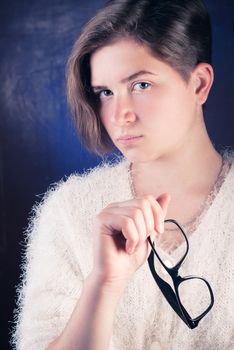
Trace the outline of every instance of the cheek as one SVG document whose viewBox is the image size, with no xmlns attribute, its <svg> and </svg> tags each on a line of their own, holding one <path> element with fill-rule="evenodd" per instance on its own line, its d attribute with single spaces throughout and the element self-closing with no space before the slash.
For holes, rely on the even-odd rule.
<svg viewBox="0 0 234 350">
<path fill-rule="evenodd" d="M 187 122 L 192 111 L 191 96 L 183 89 L 177 91 L 173 89 L 173 90 L 165 94 L 161 95 L 157 104 L 157 109 L 158 115 L 169 123 L 168 127 L 173 127 L 176 123 L 181 125 L 181 123 Z"/>
<path fill-rule="evenodd" d="M 161 114 L 164 109 L 163 108 L 163 102 L 160 96 L 159 92 L 152 91 L 154 92 L 147 93 L 140 95 L 135 95 L 133 98 L 134 103 L 134 108 L 137 118 L 140 123 L 140 124 L 151 127 L 152 123 L 155 123 L 159 119 Z"/>
<path fill-rule="evenodd" d="M 162 128 L 166 125 L 169 127 L 171 122 L 172 122 L 177 118 L 181 116 L 181 99 L 178 98 L 169 93 L 163 92 L 165 93 L 159 93 L 153 96 L 149 96 L 136 100 L 135 107 L 136 107 L 136 111 L 140 119 L 143 124 L 147 124 L 151 128 L 153 125 Z"/>
<path fill-rule="evenodd" d="M 144 106 L 140 105 L 138 107 L 139 115 L 143 117 L 140 118 L 145 130 L 148 130 L 149 134 L 153 136 L 153 143 L 157 140 L 161 145 L 165 145 L 165 140 L 169 148 L 176 145 L 181 140 L 184 138 L 190 128 L 193 121 L 192 102 L 190 96 L 183 91 L 167 91 L 157 95 L 157 98 L 153 98 L 145 103 Z"/>
<path fill-rule="evenodd" d="M 107 104 L 104 104 L 100 107 L 99 112 L 100 119 L 105 128 L 108 130 L 108 129 L 110 122 L 110 108 L 107 108 Z"/>
</svg>

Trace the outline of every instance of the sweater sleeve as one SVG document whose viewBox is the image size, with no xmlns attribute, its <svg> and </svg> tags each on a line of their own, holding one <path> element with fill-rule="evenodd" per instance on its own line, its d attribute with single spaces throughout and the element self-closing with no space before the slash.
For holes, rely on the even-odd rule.
<svg viewBox="0 0 234 350">
<path fill-rule="evenodd" d="M 64 194 L 65 183 L 46 194 L 42 203 L 33 210 L 34 214 L 26 233 L 27 235 L 27 240 L 24 258 L 22 280 L 18 289 L 18 308 L 16 312 L 15 330 L 13 336 L 13 348 L 19 350 L 44 350 L 52 340 L 54 340 L 63 330 L 70 316 L 81 293 L 83 278 L 79 265 L 73 254 L 72 243 L 69 237 L 69 231 L 72 226 L 69 217 L 69 199 Z"/>
</svg>

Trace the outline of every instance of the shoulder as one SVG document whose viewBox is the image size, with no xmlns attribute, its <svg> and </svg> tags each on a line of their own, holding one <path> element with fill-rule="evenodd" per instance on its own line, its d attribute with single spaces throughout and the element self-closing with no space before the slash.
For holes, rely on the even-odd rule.
<svg viewBox="0 0 234 350">
<path fill-rule="evenodd" d="M 112 186 L 113 183 L 121 183 L 121 179 L 125 179 L 128 174 L 129 162 L 124 158 L 119 157 L 112 161 L 104 161 L 97 166 L 91 169 L 86 170 L 83 174 L 72 174 L 67 180 L 65 186 L 82 188 L 84 191 L 86 186 L 91 190 L 90 186 L 99 185 L 95 190 L 97 190 L 101 186 L 107 187 Z"/>
<path fill-rule="evenodd" d="M 28 254 L 33 256 L 38 247 L 48 247 L 50 243 L 52 247 L 62 244 L 72 242 L 77 238 L 77 233 L 79 232 L 80 237 L 90 232 L 93 218 L 98 211 L 111 202 L 119 200 L 120 194 L 123 196 L 128 196 L 128 171 L 129 163 L 124 159 L 119 159 L 114 162 L 104 162 L 92 169 L 88 170 L 82 174 L 73 174 L 66 178 L 50 186 L 39 202 L 34 205 L 29 217 L 29 223 L 25 231 L 25 249 L 29 248 Z"/>
<path fill-rule="evenodd" d="M 33 207 L 32 213 L 32 217 L 36 218 L 43 216 L 44 219 L 55 216 L 57 218 L 68 214 L 72 210 L 79 209 L 80 213 L 84 207 L 87 211 L 87 206 L 97 207 L 102 206 L 111 201 L 122 200 L 130 196 L 129 175 L 129 161 L 122 157 L 114 158 L 114 161 L 104 161 L 94 168 L 86 170 L 83 174 L 75 173 L 71 174 L 70 176 L 56 183 L 51 185 L 43 196 L 42 200 Z"/>
<path fill-rule="evenodd" d="M 224 182 L 223 186 L 224 190 L 230 194 L 228 195 L 232 194 L 232 198 L 234 199 L 234 149 L 230 149 L 225 149 L 223 153 L 222 152 L 223 157 L 227 159 L 229 163 L 229 169 Z"/>
<path fill-rule="evenodd" d="M 26 240 L 29 256 L 35 256 L 35 251 L 39 252 L 42 247 L 46 247 L 47 251 L 62 251 L 66 251 L 72 261 L 74 258 L 79 261 L 79 266 L 83 266 L 83 273 L 91 263 L 87 261 L 87 256 L 91 256 L 91 241 L 93 233 L 93 225 L 96 214 L 111 202 L 122 201 L 130 196 L 128 177 L 129 162 L 124 159 L 117 162 L 104 162 L 95 168 L 88 170 L 82 174 L 73 174 L 50 187 L 43 197 L 40 203 L 35 205 L 30 220 L 29 225 L 26 231 Z M 83 260 L 81 251 L 86 252 Z"/>
<path fill-rule="evenodd" d="M 223 153 L 223 157 L 227 159 L 229 163 L 226 163 L 227 169 L 225 172 L 225 177 L 220 188 L 213 201 L 213 204 L 209 211 L 210 216 L 211 214 L 210 221 L 216 222 L 214 223 L 218 228 L 221 223 L 231 231 L 233 230 L 234 226 L 234 218 L 233 214 L 234 206 L 234 151 L 230 149 L 226 149 Z"/>
<path fill-rule="evenodd" d="M 71 201 L 73 197 L 76 201 L 82 200 L 83 201 L 89 198 L 97 199 L 98 197 L 113 196 L 121 190 L 121 191 L 125 192 L 129 185 L 129 161 L 122 157 L 123 158 L 118 157 L 113 161 L 104 161 L 97 166 L 91 169 L 87 170 L 81 174 L 77 173 L 72 174 L 66 179 L 57 184 L 52 190 L 54 196 L 55 196 L 66 203 L 67 200 Z"/>
</svg>

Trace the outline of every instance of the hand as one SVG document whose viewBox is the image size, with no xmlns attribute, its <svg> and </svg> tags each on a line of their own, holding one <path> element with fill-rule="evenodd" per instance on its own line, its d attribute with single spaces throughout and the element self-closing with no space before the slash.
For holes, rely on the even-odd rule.
<svg viewBox="0 0 234 350">
<path fill-rule="evenodd" d="M 145 262 L 149 255 L 151 248 L 147 239 L 150 236 L 153 241 L 157 234 L 162 234 L 164 230 L 164 221 L 170 199 L 169 194 L 163 194 L 157 200 L 151 195 L 133 199 L 128 201 L 110 204 L 99 213 L 96 218 L 95 225 L 94 258 L 94 270 L 100 277 L 104 283 L 118 284 L 122 285 L 126 284 L 131 275 Z"/>
</svg>

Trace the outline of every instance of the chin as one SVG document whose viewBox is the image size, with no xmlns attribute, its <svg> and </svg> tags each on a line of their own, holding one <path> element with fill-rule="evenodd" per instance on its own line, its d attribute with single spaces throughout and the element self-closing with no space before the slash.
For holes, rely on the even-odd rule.
<svg viewBox="0 0 234 350">
<path fill-rule="evenodd" d="M 155 160 L 155 153 L 154 156 L 152 154 L 150 155 L 143 152 L 131 151 L 133 152 L 122 152 L 122 153 L 125 157 L 126 158 L 132 163 L 145 163 L 150 162 Z"/>
</svg>

